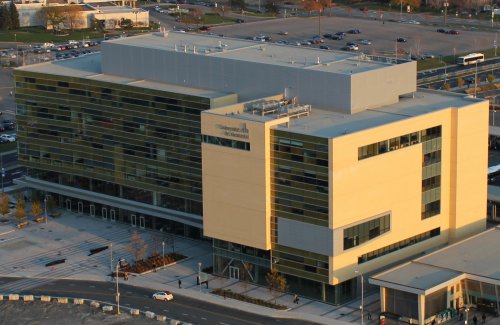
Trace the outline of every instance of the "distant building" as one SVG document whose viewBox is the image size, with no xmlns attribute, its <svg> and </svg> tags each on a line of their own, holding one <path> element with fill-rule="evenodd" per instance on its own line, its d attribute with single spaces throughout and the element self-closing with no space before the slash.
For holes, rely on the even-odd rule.
<svg viewBox="0 0 500 325">
<path fill-rule="evenodd" d="M 71 15 L 67 14 L 65 20 L 55 28 L 62 29 L 70 29 L 72 24 L 74 29 L 83 29 L 92 28 L 94 19 L 99 21 L 106 30 L 120 29 L 120 22 L 124 19 L 129 19 L 134 27 L 149 27 L 149 11 L 128 6 L 120 6 L 110 1 L 102 2 L 98 1 L 86 2 L 79 2 L 78 4 L 68 3 L 64 0 L 59 3 L 51 1 L 50 3 L 40 2 L 35 2 L 15 3 L 19 13 L 20 27 L 43 26 L 49 29 L 54 29 L 50 21 L 44 19 L 43 9 L 48 7 L 65 7 L 72 5 L 76 9 Z M 116 1 L 116 3 L 126 3 L 126 1 Z M 135 1 L 131 1 L 131 5 L 135 5 Z"/>
<path fill-rule="evenodd" d="M 94 217 L 192 236 L 213 238 L 214 272 L 232 278 L 265 284 L 265 274 L 273 267 L 286 276 L 291 291 L 335 304 L 351 299 L 358 290 L 358 274 L 375 271 L 389 264 L 462 239 L 485 230 L 488 121 L 488 102 L 459 94 L 416 89 L 416 63 L 345 52 L 257 43 L 250 41 L 182 33 L 157 33 L 104 42 L 100 54 L 24 67 L 15 70 L 19 150 L 19 162 L 28 168 L 28 176 L 20 182 L 42 195 L 49 192 L 63 208 Z"/>
</svg>

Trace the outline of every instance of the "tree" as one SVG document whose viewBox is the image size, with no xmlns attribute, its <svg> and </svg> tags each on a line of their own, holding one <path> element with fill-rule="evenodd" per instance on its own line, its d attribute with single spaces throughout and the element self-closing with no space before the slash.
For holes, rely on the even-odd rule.
<svg viewBox="0 0 500 325">
<path fill-rule="evenodd" d="M 0 26 L 2 30 L 6 30 L 11 29 L 11 19 L 10 14 L 8 8 L 6 4 L 2 4 L 4 5 L 0 5 L 1 11 L 0 22 Z"/>
<path fill-rule="evenodd" d="M 0 199 L 0 212 L 3 216 L 4 215 L 10 212 L 9 205 L 9 199 L 8 194 L 4 192 L 4 193 L 1 194 Z"/>
<path fill-rule="evenodd" d="M 489 83 L 493 83 L 496 79 L 494 74 L 488 74 L 487 79 Z"/>
<path fill-rule="evenodd" d="M 71 4 L 65 7 L 66 12 L 65 15 L 65 20 L 68 24 L 70 29 L 73 31 L 77 26 L 81 24 L 81 8 L 79 5 Z"/>
<path fill-rule="evenodd" d="M 40 13 L 41 17 L 47 28 L 47 29 L 51 29 L 55 32 L 57 30 L 59 30 L 60 26 L 65 20 L 66 19 L 65 14 L 64 7 L 60 6 L 46 6 L 48 7 L 43 7 Z"/>
<path fill-rule="evenodd" d="M 133 23 L 131 19 L 128 19 L 122 18 L 120 22 L 120 27 L 121 27 L 125 29 L 129 29 L 133 28 Z"/>
<path fill-rule="evenodd" d="M 409 6 L 410 6 L 411 9 L 419 8 L 420 6 L 420 0 L 391 0 L 390 3 L 395 7 L 403 5 L 403 10 L 406 11 L 406 7 Z"/>
<path fill-rule="evenodd" d="M 137 231 L 134 231 L 132 234 L 131 239 L 127 248 L 128 250 L 133 256 L 136 262 L 144 259 L 147 249 L 148 246 Z"/>
<path fill-rule="evenodd" d="M 451 87 L 452 86 L 448 83 L 444 83 L 446 84 L 443 84 L 443 90 L 450 91 Z"/>
<path fill-rule="evenodd" d="M 278 8 L 275 1 L 273 0 L 266 0 L 265 5 L 266 11 L 269 12 L 276 14 L 278 13 Z"/>
<path fill-rule="evenodd" d="M 15 6 L 14 1 L 11 1 L 9 7 L 10 24 L 11 29 L 17 29 L 20 27 L 19 16 L 16 5 Z"/>
<path fill-rule="evenodd" d="M 198 27 L 202 20 L 204 15 L 200 8 L 192 8 L 194 9 L 190 10 L 188 15 L 191 15 L 193 21 L 196 25 Z"/>
<path fill-rule="evenodd" d="M 16 199 L 16 218 L 19 220 L 21 220 L 25 218 L 26 216 L 25 206 L 25 202 L 24 197 L 20 194 L 19 194 Z"/>
<path fill-rule="evenodd" d="M 277 297 L 279 294 L 279 292 L 283 292 L 287 289 L 287 285 L 286 278 L 278 272 L 276 268 L 272 268 L 266 275 L 266 281 L 268 285 L 268 287 L 273 296 L 275 300 L 275 305 L 276 303 Z"/>
<path fill-rule="evenodd" d="M 231 7 L 233 10 L 237 10 L 242 11 L 246 10 L 247 8 L 245 1 L 246 0 L 233 0 L 229 3 L 231 3 Z"/>
<path fill-rule="evenodd" d="M 42 209 L 40 202 L 37 200 L 33 200 L 31 204 L 31 212 L 33 216 L 35 218 L 43 212 Z"/>
</svg>

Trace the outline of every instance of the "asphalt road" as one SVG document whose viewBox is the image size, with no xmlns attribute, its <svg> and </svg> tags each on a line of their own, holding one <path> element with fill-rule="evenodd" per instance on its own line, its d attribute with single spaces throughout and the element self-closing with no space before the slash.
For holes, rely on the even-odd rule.
<svg viewBox="0 0 500 325">
<path fill-rule="evenodd" d="M 158 314 L 165 315 L 170 318 L 176 319 L 195 324 L 206 325 L 220 324 L 233 325 L 249 325 L 284 324 L 297 325 L 318 324 L 312 322 L 282 318 L 273 318 L 238 310 L 233 309 L 179 295 L 175 296 L 173 301 L 167 302 L 156 301 L 151 298 L 153 290 L 126 285 L 121 282 L 119 286 L 120 296 L 120 305 L 139 309 L 143 311 L 152 311 Z M 46 284 L 26 292 L 21 292 L 18 294 L 50 295 L 55 296 L 75 297 L 91 299 L 114 303 L 116 290 L 115 283 L 111 282 L 104 283 L 100 282 L 65 280 L 59 280 Z M 19 280 L 16 278 L 0 278 L 0 285 Z"/>
</svg>

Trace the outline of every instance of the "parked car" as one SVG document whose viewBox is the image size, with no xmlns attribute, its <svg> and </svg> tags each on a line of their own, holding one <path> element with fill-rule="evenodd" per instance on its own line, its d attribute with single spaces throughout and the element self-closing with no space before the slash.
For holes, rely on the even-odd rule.
<svg viewBox="0 0 500 325">
<path fill-rule="evenodd" d="M 406 43 L 407 41 L 407 39 L 402 37 L 398 37 L 396 40 L 397 42 Z"/>
<path fill-rule="evenodd" d="M 438 31 L 436 32 L 441 33 L 446 33 L 448 32 L 444 29 L 440 28 L 436 30 Z"/>
<path fill-rule="evenodd" d="M 160 292 L 154 293 L 152 297 L 154 300 L 158 300 L 169 301 L 173 300 L 173 296 L 172 292 L 168 291 L 163 291 L 165 292 Z"/>
<path fill-rule="evenodd" d="M 332 35 L 331 39 L 334 40 L 340 40 L 344 39 L 344 36 L 343 35 L 335 34 L 336 35 Z"/>
<path fill-rule="evenodd" d="M 332 48 L 330 46 L 326 45 L 320 45 L 320 47 L 318 48 L 326 50 L 331 50 Z"/>
<path fill-rule="evenodd" d="M 244 20 L 242 19 L 236 19 L 235 22 L 238 23 L 244 23 Z"/>
<path fill-rule="evenodd" d="M 208 26 L 202 26 L 198 29 L 203 32 L 207 32 L 211 30 L 212 29 Z"/>
<path fill-rule="evenodd" d="M 10 142 L 15 142 L 16 140 L 17 139 L 13 136 L 8 134 L 1 134 L 0 137 L 2 139 L 4 139 Z"/>
<path fill-rule="evenodd" d="M 277 34 L 285 36 L 288 35 L 288 31 L 281 31 Z"/>
<path fill-rule="evenodd" d="M 360 41 L 359 39 L 359 43 L 363 45 L 370 45 L 373 43 L 369 40 L 365 39 L 361 39 Z"/>
<path fill-rule="evenodd" d="M 351 29 L 347 31 L 347 33 L 352 34 L 359 34 L 362 32 L 358 29 Z"/>
<path fill-rule="evenodd" d="M 459 32 L 455 30 L 450 30 L 449 29 L 448 34 L 455 35 L 459 35 Z"/>
</svg>

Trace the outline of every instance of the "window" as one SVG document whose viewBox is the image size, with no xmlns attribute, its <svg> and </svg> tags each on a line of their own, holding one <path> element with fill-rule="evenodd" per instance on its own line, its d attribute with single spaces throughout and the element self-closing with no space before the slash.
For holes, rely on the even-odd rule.
<svg viewBox="0 0 500 325">
<path fill-rule="evenodd" d="M 364 263 L 376 258 L 386 255 L 390 253 L 406 247 L 414 245 L 418 243 L 426 240 L 440 235 L 440 228 L 436 228 L 431 230 L 417 235 L 398 242 L 384 247 L 362 255 L 358 257 L 358 264 Z"/>
<path fill-rule="evenodd" d="M 390 214 L 388 214 L 383 216 L 349 228 L 344 229 L 344 250 L 352 248 L 377 237 L 390 230 Z"/>
<path fill-rule="evenodd" d="M 243 150 L 250 151 L 250 143 L 246 142 L 229 139 L 224 138 L 205 135 L 203 135 L 203 142 L 206 143 L 213 144 L 226 147 Z"/>
</svg>

